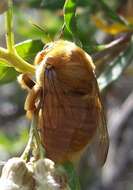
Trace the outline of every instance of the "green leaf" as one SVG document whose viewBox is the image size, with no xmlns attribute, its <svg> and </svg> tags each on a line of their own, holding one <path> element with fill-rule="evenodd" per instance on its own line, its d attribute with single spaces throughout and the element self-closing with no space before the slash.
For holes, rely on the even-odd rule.
<svg viewBox="0 0 133 190">
<path fill-rule="evenodd" d="M 78 31 L 76 21 L 76 15 L 75 17 L 76 12 L 77 0 L 66 0 L 64 6 L 64 24 L 68 31 L 72 36 L 74 41 L 79 45 L 81 46 L 81 43 L 79 39 L 77 31 Z"/>
<path fill-rule="evenodd" d="M 13 81 L 17 79 L 16 78 L 18 74 L 18 73 L 14 68 L 10 67 L 8 67 L 10 66 L 2 63 L 4 62 L 1 63 L 0 61 L 0 84 L 5 84 Z"/>
<path fill-rule="evenodd" d="M 74 0 L 66 0 L 65 4 L 64 5 L 64 20 L 67 28 L 69 32 L 73 35 L 75 32 L 76 34 L 76 21 L 75 17 L 76 7 L 76 2 L 78 1 Z"/>
<path fill-rule="evenodd" d="M 112 19 L 113 21 L 118 22 L 122 24 L 127 25 L 128 24 L 128 20 L 127 22 L 122 16 L 120 16 L 113 10 L 103 1 L 105 0 L 99 0 L 98 2 L 103 10 L 105 11 L 106 15 Z"/>
<path fill-rule="evenodd" d="M 64 167 L 66 174 L 67 172 L 68 178 L 68 182 L 71 190 L 80 190 L 80 186 L 79 179 L 75 170 L 74 166 L 71 162 L 67 162 L 63 164 L 63 169 Z"/>
<path fill-rule="evenodd" d="M 15 47 L 17 51 L 18 54 L 25 60 L 31 63 L 33 63 L 34 58 L 38 52 L 42 50 L 44 45 L 41 40 L 29 40 L 22 42 L 16 45 Z"/>
<path fill-rule="evenodd" d="M 6 60 L 0 59 L 0 66 L 8 66 L 9 67 L 8 61 L 7 63 Z"/>
<path fill-rule="evenodd" d="M 42 40 L 28 40 L 23 42 L 22 42 L 16 45 L 15 47 L 17 51 L 18 54 L 25 60 L 31 63 L 33 63 L 34 58 L 37 53 L 41 50 L 42 50 L 42 49 L 44 45 L 41 41 Z M 2 61 L 0 61 L 0 84 L 5 84 L 13 81 L 17 79 L 16 78 L 19 73 L 13 68 L 9 66 L 6 62 Z"/>
<path fill-rule="evenodd" d="M 98 81 L 98 82 L 100 89 L 101 90 L 105 89 L 108 85 L 118 79 L 119 77 L 129 64 L 132 62 L 133 58 L 133 42 L 131 42 L 129 46 L 123 53 L 119 55 L 117 59 L 108 66 L 103 73 L 99 76 Z"/>
</svg>

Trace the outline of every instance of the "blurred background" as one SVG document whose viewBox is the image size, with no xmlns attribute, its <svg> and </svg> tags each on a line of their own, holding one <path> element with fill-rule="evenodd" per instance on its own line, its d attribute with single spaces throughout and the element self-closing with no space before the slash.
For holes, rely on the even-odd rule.
<svg viewBox="0 0 133 190">
<path fill-rule="evenodd" d="M 89 157 L 89 153 L 86 153 L 82 159 L 79 170 L 80 179 L 83 190 L 133 190 L 133 67 L 131 63 L 130 65 L 119 78 L 119 79 L 110 85 L 103 91 L 102 95 L 107 117 L 107 123 L 110 139 L 110 146 L 107 160 L 102 170 L 99 170 L 92 162 Z M 29 122 L 25 117 L 25 112 L 23 107 L 26 95 L 26 93 L 20 87 L 16 81 L 16 76 L 15 74 L 7 81 L 1 80 L 0 83 L 0 160 L 6 160 L 11 157 L 21 155 L 28 139 Z M 26 0 L 28 1 L 20 0 L 14 0 L 14 23 L 15 43 L 30 39 L 41 39 L 45 43 L 50 40 L 54 40 L 62 26 L 63 22 L 63 13 L 62 9 L 64 4 L 64 0 Z M 106 16 L 97 0 L 79 0 L 79 5 L 77 9 L 77 18 L 78 34 L 86 50 L 88 50 L 88 46 L 95 44 L 103 44 L 112 41 L 121 30 L 121 26 L 118 25 L 114 26 L 110 20 L 106 20 Z M 105 2 L 114 10 L 133 23 L 133 0 L 114 0 L 110 1 L 106 0 Z M 5 39 L 4 18 L 3 13 L 0 17 L 0 46 L 5 47 Z M 97 75 L 103 71 L 106 64 L 111 64 L 111 61 L 107 60 L 102 66 L 97 65 Z M 71 39 L 68 33 L 64 34 L 64 38 Z M 34 26 L 39 25 L 44 31 Z M 0 79 L 3 78 L 2 72 L 0 72 Z M 6 71 L 5 75 L 10 75 L 10 72 Z"/>
</svg>

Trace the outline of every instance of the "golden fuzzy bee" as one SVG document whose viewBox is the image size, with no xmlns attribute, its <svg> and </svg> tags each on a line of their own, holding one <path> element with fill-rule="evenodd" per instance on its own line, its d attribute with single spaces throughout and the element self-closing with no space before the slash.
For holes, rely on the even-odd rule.
<svg viewBox="0 0 133 190">
<path fill-rule="evenodd" d="M 108 136 L 104 114 L 103 108 L 96 79 L 94 70 L 95 68 L 91 58 L 87 53 L 73 43 L 68 41 L 60 40 L 58 41 L 52 42 L 46 45 L 42 51 L 38 53 L 35 59 L 36 72 L 35 83 L 28 75 L 24 74 L 19 77 L 19 81 L 21 85 L 28 89 L 29 92 L 25 104 L 25 108 L 29 117 L 32 118 L 33 114 L 37 114 L 37 125 L 40 130 L 42 143 L 46 152 L 46 156 L 57 163 L 61 163 L 67 161 L 71 161 L 78 157 L 80 158 L 82 153 L 95 137 L 96 138 L 97 158 L 103 164 L 106 158 L 108 147 Z"/>
</svg>

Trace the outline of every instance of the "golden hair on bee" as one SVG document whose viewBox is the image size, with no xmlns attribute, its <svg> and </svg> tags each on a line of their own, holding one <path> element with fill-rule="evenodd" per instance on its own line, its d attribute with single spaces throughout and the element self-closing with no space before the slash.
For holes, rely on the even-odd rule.
<svg viewBox="0 0 133 190">
<path fill-rule="evenodd" d="M 108 135 L 103 107 L 95 74 L 95 67 L 91 58 L 85 51 L 71 42 L 63 40 L 59 40 L 45 45 L 42 51 L 38 53 L 35 59 L 36 75 L 36 81 L 34 86 L 29 91 L 25 105 L 25 109 L 29 115 L 36 114 L 37 118 L 37 126 L 40 130 L 41 140 L 46 152 L 46 156 L 52 160 L 58 163 L 75 160 L 75 156 L 80 158 L 87 146 L 91 144 L 92 140 L 96 138 L 97 147 L 96 156 L 102 165 L 106 159 L 108 148 Z"/>
</svg>

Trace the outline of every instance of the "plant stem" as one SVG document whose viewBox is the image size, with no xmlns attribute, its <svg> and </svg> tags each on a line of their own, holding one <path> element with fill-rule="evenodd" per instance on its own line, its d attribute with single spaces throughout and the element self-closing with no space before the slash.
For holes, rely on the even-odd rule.
<svg viewBox="0 0 133 190">
<path fill-rule="evenodd" d="M 30 64 L 21 58 L 16 52 L 12 53 L 11 53 L 7 50 L 3 48 L 0 47 L 0 58 L 6 60 L 6 62 L 8 62 L 11 66 L 15 67 L 15 69 L 19 72 L 26 73 L 30 73 L 34 75 L 35 71 L 35 70 L 34 66 Z"/>
<path fill-rule="evenodd" d="M 13 12 L 12 8 L 13 10 L 13 5 L 12 0 L 8 0 L 8 4 L 9 8 L 7 12 L 6 13 L 6 22 L 5 20 L 6 28 L 6 40 L 7 48 L 10 53 L 13 52 L 15 52 L 14 44 L 14 40 L 13 25 Z"/>
<path fill-rule="evenodd" d="M 132 55 L 133 49 L 133 42 L 131 39 L 131 42 L 126 50 L 118 56 L 118 58 L 107 67 L 98 78 L 98 81 L 99 87 L 101 91 L 105 89 L 109 84 L 118 79 L 118 78 L 129 64 L 132 63 L 133 57 L 133 53 Z"/>
<path fill-rule="evenodd" d="M 36 117 L 36 113 L 33 119 L 34 121 L 34 134 L 37 145 L 37 146 L 39 150 L 40 158 L 44 158 L 45 155 L 45 151 L 43 147 L 42 146 L 41 139 L 40 141 L 40 136 L 37 129 L 36 124 L 36 119 L 37 121 Z"/>
<path fill-rule="evenodd" d="M 130 41 L 132 36 L 132 32 L 127 32 L 129 33 L 126 33 L 116 39 L 108 44 L 100 45 L 95 48 L 96 51 L 97 49 L 97 52 L 96 53 L 92 55 L 94 63 L 95 62 L 96 62 L 101 59 L 105 56 L 111 54 L 111 53 L 117 51 L 115 50 L 119 50 L 122 46 L 122 45 L 126 47 L 126 46 Z"/>
<path fill-rule="evenodd" d="M 6 38 L 7 50 L 3 48 L 0 47 L 0 58 L 5 60 L 9 64 L 14 67 L 15 67 L 16 70 L 23 73 L 29 73 L 34 75 L 35 71 L 35 70 L 34 66 L 30 64 L 20 57 L 16 51 L 14 44 L 14 40 L 13 25 L 13 4 L 12 0 L 8 0 L 8 4 L 9 8 L 6 14 L 5 24 L 6 26 Z"/>
<path fill-rule="evenodd" d="M 21 156 L 22 159 L 27 160 L 29 155 L 33 148 L 34 143 L 34 139 L 35 139 L 37 147 L 37 151 L 39 154 L 40 158 L 44 158 L 44 153 L 45 155 L 44 149 L 41 144 L 40 137 L 37 130 L 36 123 L 36 121 L 35 114 L 32 119 L 31 124 L 29 136 L 29 139 L 25 149 L 22 155 Z"/>
<path fill-rule="evenodd" d="M 34 125 L 32 120 L 29 134 L 29 139 L 25 149 L 22 155 L 21 156 L 22 159 L 27 160 L 31 150 L 32 150 L 33 145 L 34 133 Z"/>
</svg>

